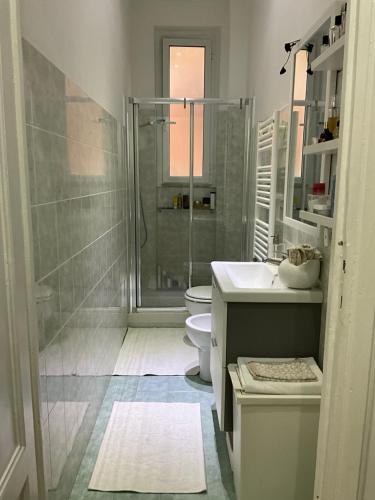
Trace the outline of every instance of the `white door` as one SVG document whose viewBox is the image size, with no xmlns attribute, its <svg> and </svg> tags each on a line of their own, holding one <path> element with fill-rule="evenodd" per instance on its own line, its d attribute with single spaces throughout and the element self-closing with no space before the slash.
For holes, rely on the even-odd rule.
<svg viewBox="0 0 375 500">
<path fill-rule="evenodd" d="M 324 375 L 317 457 L 317 468 L 314 499 L 327 500 L 375 500 L 375 261 L 374 257 L 375 243 L 375 81 L 375 10 L 373 1 L 363 0 L 348 1 L 349 15 L 345 39 L 345 62 L 339 154 L 341 159 L 338 173 L 335 209 L 335 223 L 332 241 L 324 361 Z"/>
<path fill-rule="evenodd" d="M 28 302 L 30 283 L 27 272 L 30 261 L 25 240 L 28 229 L 27 202 L 25 176 L 24 131 L 20 69 L 21 67 L 18 6 L 17 0 L 0 0 L 0 500 L 38 499 L 31 382 L 30 369 L 30 348 Z"/>
</svg>

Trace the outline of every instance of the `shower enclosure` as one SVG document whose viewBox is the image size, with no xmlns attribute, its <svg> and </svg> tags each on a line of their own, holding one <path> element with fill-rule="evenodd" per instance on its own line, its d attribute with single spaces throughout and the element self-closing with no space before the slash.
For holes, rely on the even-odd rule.
<svg viewBox="0 0 375 500">
<path fill-rule="evenodd" d="M 130 98 L 127 111 L 128 133 L 130 216 L 134 222 L 130 227 L 136 227 L 132 236 L 131 271 L 131 310 L 142 308 L 184 308 L 184 293 L 188 287 L 211 284 L 210 262 L 214 260 L 242 261 L 248 253 L 248 166 L 253 106 L 252 99 L 146 99 Z"/>
</svg>

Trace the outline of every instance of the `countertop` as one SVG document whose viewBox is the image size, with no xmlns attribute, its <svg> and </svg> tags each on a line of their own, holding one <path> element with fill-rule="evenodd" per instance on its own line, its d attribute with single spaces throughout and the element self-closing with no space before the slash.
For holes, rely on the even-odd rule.
<svg viewBox="0 0 375 500">
<path fill-rule="evenodd" d="M 322 303 L 323 299 L 323 294 L 321 288 L 314 288 L 306 290 L 292 289 L 287 287 L 281 283 L 278 274 L 278 265 L 267 264 L 275 276 L 274 281 L 271 288 L 236 288 L 233 284 L 225 269 L 226 262 L 214 261 L 211 265 L 213 276 L 213 283 L 220 291 L 224 301 L 229 302 L 284 303 Z"/>
</svg>

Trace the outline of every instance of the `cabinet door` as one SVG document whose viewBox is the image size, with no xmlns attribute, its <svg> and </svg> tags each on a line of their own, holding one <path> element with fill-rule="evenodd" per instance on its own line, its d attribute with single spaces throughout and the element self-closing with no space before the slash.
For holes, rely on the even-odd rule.
<svg viewBox="0 0 375 500">
<path fill-rule="evenodd" d="M 210 354 L 210 367 L 214 394 L 220 430 L 224 430 L 225 402 L 225 386 L 226 368 L 222 366 L 223 364 L 220 353 L 219 347 L 212 344 Z"/>
<path fill-rule="evenodd" d="M 222 365 L 224 368 L 226 365 L 226 340 L 227 318 L 227 304 L 223 300 L 220 291 L 217 286 L 213 278 L 212 289 L 212 306 L 211 310 L 212 318 L 211 334 L 213 347 L 217 345 L 220 351 L 220 356 L 223 364 Z"/>
</svg>

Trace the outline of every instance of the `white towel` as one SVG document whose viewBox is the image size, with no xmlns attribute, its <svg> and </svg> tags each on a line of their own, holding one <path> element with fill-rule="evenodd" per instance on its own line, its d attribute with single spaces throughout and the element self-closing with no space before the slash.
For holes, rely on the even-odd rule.
<svg viewBox="0 0 375 500">
<path fill-rule="evenodd" d="M 239 377 L 242 385 L 243 391 L 247 393 L 266 394 L 278 394 L 291 395 L 295 394 L 300 395 L 321 395 L 322 379 L 322 373 L 315 361 L 313 357 L 302 358 L 309 366 L 318 379 L 316 382 L 287 382 L 263 381 L 255 380 L 249 371 L 247 365 L 250 362 L 264 362 L 277 361 L 284 362 L 293 360 L 296 358 L 267 358 L 239 357 L 237 361 L 238 365 Z"/>
<path fill-rule="evenodd" d="M 248 370 L 255 380 L 262 381 L 289 382 L 309 382 L 318 381 L 317 377 L 306 362 L 306 361 L 300 358 L 293 359 L 295 360 L 280 362 L 281 361 L 259 362 L 252 361 L 247 364 Z"/>
</svg>

